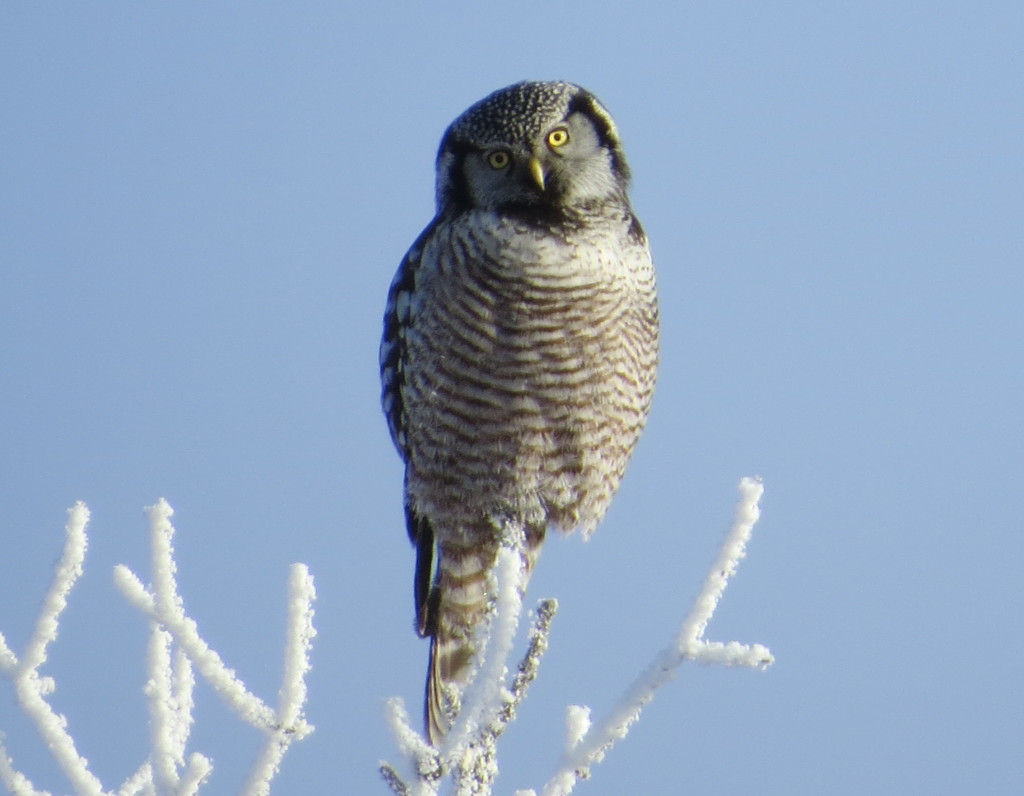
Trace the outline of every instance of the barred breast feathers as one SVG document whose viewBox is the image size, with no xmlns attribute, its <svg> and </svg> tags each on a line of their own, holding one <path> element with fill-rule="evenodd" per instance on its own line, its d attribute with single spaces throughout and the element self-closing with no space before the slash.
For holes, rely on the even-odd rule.
<svg viewBox="0 0 1024 796">
<path fill-rule="evenodd" d="M 653 283 L 647 247 L 604 232 L 578 231 L 581 241 L 527 233 L 506 219 L 495 218 L 493 224 L 441 225 L 422 251 L 415 328 L 407 342 L 421 365 L 404 375 L 407 400 L 415 417 L 422 455 L 413 457 L 410 490 L 430 511 L 448 514 L 510 501 L 535 520 L 546 511 L 552 524 L 566 531 L 579 522 L 588 533 L 604 514 L 647 414 L 656 352 L 656 317 L 652 319 Z M 624 261 L 607 253 L 617 251 Z"/>
</svg>

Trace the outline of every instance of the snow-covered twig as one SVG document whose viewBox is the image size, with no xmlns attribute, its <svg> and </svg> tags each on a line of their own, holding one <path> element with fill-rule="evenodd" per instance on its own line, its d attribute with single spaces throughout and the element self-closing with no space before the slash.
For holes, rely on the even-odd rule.
<svg viewBox="0 0 1024 796">
<path fill-rule="evenodd" d="M 511 698 L 505 702 L 499 715 L 503 727 L 514 719 L 519 705 L 525 697 L 528 687 L 536 678 L 542 656 L 546 650 L 552 622 L 558 608 L 557 600 L 549 598 L 541 601 L 538 605 L 535 619 L 531 627 L 527 649 L 519 665 L 510 689 Z"/>
<path fill-rule="evenodd" d="M 4 735 L 0 734 L 0 781 L 13 796 L 50 796 L 49 792 L 36 790 L 30 781 L 20 772 L 16 770 L 2 743 Z"/>
<path fill-rule="evenodd" d="M 502 691 L 508 658 L 511 652 L 522 608 L 521 582 L 522 560 L 519 550 L 510 546 L 503 546 L 500 550 L 495 568 L 491 574 L 492 593 L 496 595 L 491 622 L 478 657 L 476 669 L 461 698 L 461 709 L 454 724 L 445 736 L 439 750 L 443 760 L 452 757 L 461 749 L 471 743 L 470 738 L 494 721 L 503 701 Z"/>
<path fill-rule="evenodd" d="M 115 583 L 129 601 L 159 626 L 164 628 L 184 651 L 203 677 L 243 720 L 252 725 L 267 730 L 272 729 L 277 721 L 276 713 L 256 696 L 249 692 L 233 670 L 226 666 L 220 656 L 201 638 L 195 621 L 186 616 L 174 575 L 176 568 L 172 543 L 174 529 L 170 522 L 173 510 L 165 500 L 161 499 L 153 506 L 147 508 L 151 530 L 153 581 L 152 591 L 146 589 L 139 578 L 126 565 L 115 566 L 114 577 Z"/>
<path fill-rule="evenodd" d="M 728 665 L 767 666 L 773 661 L 770 651 L 760 645 L 725 644 L 703 641 L 703 634 L 731 577 L 743 556 L 755 523 L 760 516 L 759 501 L 764 489 L 759 479 L 745 478 L 739 484 L 740 498 L 733 523 L 690 612 L 673 642 L 661 652 L 627 690 L 617 706 L 603 722 L 592 727 L 575 743 L 571 744 L 556 772 L 542 790 L 542 796 L 568 796 L 578 779 L 588 777 L 593 764 L 600 762 L 614 743 L 623 738 L 658 688 L 665 684 L 684 661 L 689 660 Z"/>
<path fill-rule="evenodd" d="M 557 604 L 552 600 L 541 602 L 527 651 L 509 690 L 505 686 L 505 664 L 522 606 L 518 566 L 521 559 L 506 548 L 502 549 L 493 575 L 496 600 L 488 635 L 477 664 L 478 677 L 490 677 L 489 683 L 474 681 L 466 691 L 462 710 L 450 737 L 446 737 L 440 750 L 434 750 L 419 733 L 412 729 L 400 699 L 389 701 L 392 730 L 406 765 L 405 780 L 387 763 L 381 765 L 382 776 L 396 796 L 437 794 L 445 777 L 452 777 L 456 796 L 489 794 L 496 772 L 496 739 L 515 715 L 515 710 L 536 673 Z M 744 478 L 739 485 L 740 497 L 734 521 L 690 611 L 672 643 L 658 655 L 628 689 L 615 709 L 601 722 L 592 726 L 589 707 L 568 706 L 566 719 L 567 739 L 562 758 L 555 772 L 542 789 L 542 796 L 569 796 L 579 779 L 589 777 L 591 767 L 602 759 L 615 742 L 623 738 L 658 688 L 670 679 L 681 664 L 689 659 L 711 664 L 765 667 L 774 661 L 768 649 L 758 644 L 709 642 L 704 639 L 705 630 L 744 552 L 759 514 L 759 501 L 764 490 L 759 479 Z M 536 796 L 536 790 L 517 790 L 517 796 Z"/>
<path fill-rule="evenodd" d="M 389 723 L 405 763 L 406 781 L 389 763 L 382 763 L 379 770 L 395 796 L 436 794 L 446 772 L 451 774 L 455 796 L 480 796 L 490 793 L 497 771 L 497 740 L 512 719 L 537 671 L 557 605 L 553 600 L 542 601 L 531 629 L 529 646 L 518 666 L 510 687 L 506 686 L 509 659 L 522 610 L 524 562 L 522 533 L 508 528 L 490 577 L 489 591 L 496 597 L 473 675 L 462 696 L 460 711 L 455 723 L 436 751 L 410 724 L 402 700 L 395 698 L 388 701 Z"/>
<path fill-rule="evenodd" d="M 305 675 L 310 669 L 309 654 L 315 632 L 312 622 L 315 589 L 307 568 L 300 564 L 293 565 L 289 585 L 289 619 L 279 705 L 276 712 L 255 696 L 200 636 L 195 621 L 185 615 L 184 604 L 177 590 L 173 552 L 172 508 L 162 499 L 148 509 L 151 527 L 153 582 L 151 591 L 144 587 L 138 577 L 122 564 L 115 569 L 115 581 L 129 600 L 150 617 L 153 625 L 151 649 L 179 646 L 180 664 L 177 682 L 182 691 L 172 700 L 156 700 L 153 710 L 167 726 L 167 736 L 154 737 L 154 775 L 169 788 L 185 789 L 187 781 L 198 788 L 212 767 L 203 755 L 193 755 L 181 776 L 176 771 L 183 763 L 182 754 L 191 722 L 192 664 L 242 719 L 265 733 L 266 739 L 241 793 L 262 796 L 269 792 L 269 786 L 290 743 L 313 731 L 301 713 L 306 697 Z M 150 681 L 150 688 L 163 693 L 171 683 L 165 655 L 150 668 L 159 675 Z"/>
<path fill-rule="evenodd" d="M 312 602 L 315 598 L 315 591 L 312 577 L 304 565 L 295 563 L 292 567 L 289 588 L 289 617 L 277 721 L 268 733 L 262 750 L 253 767 L 243 793 L 264 796 L 269 792 L 269 783 L 276 774 L 290 743 L 303 737 L 314 729 L 305 720 L 302 713 L 307 694 L 305 676 L 310 669 L 309 655 L 313 638 L 316 632 L 312 623 Z"/>
<path fill-rule="evenodd" d="M 197 794 L 213 768 L 207 756 L 194 752 L 185 756 L 193 721 L 194 670 L 198 670 L 242 719 L 263 731 L 267 740 L 250 771 L 241 796 L 265 796 L 289 745 L 313 730 L 303 717 L 310 649 L 314 634 L 312 605 L 315 595 L 312 578 L 304 565 L 292 565 L 289 589 L 289 616 L 280 698 L 275 711 L 250 692 L 199 635 L 195 622 L 187 616 L 177 588 L 172 544 L 171 507 L 162 499 L 148 510 L 151 534 L 153 585 L 148 590 L 126 566 L 115 567 L 115 580 L 127 597 L 151 619 L 146 692 L 150 715 L 151 751 L 149 759 L 122 783 L 115 796 L 138 796 L 143 793 L 158 796 L 191 796 Z M 76 750 L 65 719 L 54 711 L 45 698 L 56 688 L 53 679 L 39 674 L 49 644 L 55 640 L 60 618 L 70 591 L 82 571 L 87 542 L 85 530 L 90 515 L 84 504 L 80 503 L 70 510 L 64 551 L 30 639 L 19 659 L 0 634 L 0 673 L 13 683 L 22 711 L 31 719 L 78 796 L 114 796 L 89 770 L 88 763 Z M 32 785 L 26 776 L 17 770 L 0 742 L 0 781 L 14 796 L 50 796 Z"/>
<path fill-rule="evenodd" d="M 34 725 L 62 771 L 77 793 L 99 796 L 103 791 L 102 783 L 89 771 L 87 760 L 78 753 L 64 717 L 53 710 L 45 698 L 56 688 L 53 679 L 40 675 L 39 668 L 46 662 L 48 645 L 57 638 L 60 617 L 67 604 L 68 595 L 82 573 L 87 544 L 86 528 L 90 514 L 84 503 L 78 502 L 68 513 L 65 545 L 52 582 L 43 601 L 34 629 L 20 658 L 16 656 L 0 634 L 0 669 L 13 683 L 19 706 Z M 35 793 L 34 787 L 24 775 L 14 771 L 13 766 L 1 765 L 0 773 L 4 783 L 12 792 Z M 0 745 L 0 756 L 9 761 L 6 750 Z"/>
</svg>

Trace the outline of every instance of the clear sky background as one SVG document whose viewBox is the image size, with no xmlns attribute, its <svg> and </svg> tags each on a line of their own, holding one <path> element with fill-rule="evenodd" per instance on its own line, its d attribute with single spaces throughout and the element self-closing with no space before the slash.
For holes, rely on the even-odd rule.
<svg viewBox="0 0 1024 796">
<path fill-rule="evenodd" d="M 401 519 L 401 468 L 378 407 L 377 347 L 385 293 L 399 259 L 433 213 L 433 160 L 441 133 L 454 116 L 492 90 L 524 78 L 573 80 L 593 90 L 615 114 L 635 175 L 633 201 L 655 251 L 663 320 L 663 357 L 653 413 L 616 502 L 591 542 L 551 538 L 529 593 L 562 603 L 541 677 L 503 743 L 500 794 L 544 783 L 561 749 L 564 705 L 582 702 L 601 715 L 679 625 L 731 518 L 740 476 L 765 478 L 764 518 L 707 637 L 767 644 L 778 660 L 767 672 L 685 667 L 579 794 L 1008 794 L 1024 781 L 1021 487 L 1024 483 L 1024 5 L 1018 2 L 589 3 L 558 3 L 3 3 L 0 29 L 0 628 L 17 649 L 24 643 L 62 545 L 66 508 L 83 499 L 93 511 L 89 557 L 46 672 L 58 678 L 55 703 L 103 780 L 118 784 L 146 755 L 145 622 L 116 592 L 110 573 L 121 562 L 148 576 L 146 506 L 165 496 L 175 508 L 180 587 L 206 638 L 265 700 L 277 698 L 288 564 L 306 562 L 319 588 L 309 714 L 318 731 L 289 752 L 275 794 L 385 793 L 376 762 L 395 755 L 381 712 L 385 697 L 399 694 L 418 713 L 427 645 L 412 634 L 412 557 Z M 215 758 L 209 794 L 232 794 L 259 742 L 202 687 L 192 747 Z M 68 790 L 0 682 L 0 727 L 17 762 L 42 788 Z"/>
</svg>

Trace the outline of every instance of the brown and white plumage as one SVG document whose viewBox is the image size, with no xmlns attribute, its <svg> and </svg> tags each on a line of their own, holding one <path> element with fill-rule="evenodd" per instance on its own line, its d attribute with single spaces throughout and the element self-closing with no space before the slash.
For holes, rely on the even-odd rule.
<svg viewBox="0 0 1024 796">
<path fill-rule="evenodd" d="M 435 744 L 447 728 L 450 709 L 471 670 L 474 632 L 488 612 L 487 575 L 494 564 L 503 526 L 510 523 L 526 534 L 525 567 L 531 570 L 547 527 L 590 534 L 605 513 L 646 419 L 655 380 L 658 328 L 654 274 L 645 236 L 627 201 L 628 170 L 614 123 L 594 96 L 571 83 L 520 83 L 492 94 L 463 113 L 446 132 L 437 158 L 437 215 L 408 252 L 391 286 L 380 353 L 384 407 L 393 439 L 406 464 L 405 501 L 408 532 L 418 552 L 414 587 L 418 633 L 431 638 L 426 707 L 428 733 Z"/>
</svg>

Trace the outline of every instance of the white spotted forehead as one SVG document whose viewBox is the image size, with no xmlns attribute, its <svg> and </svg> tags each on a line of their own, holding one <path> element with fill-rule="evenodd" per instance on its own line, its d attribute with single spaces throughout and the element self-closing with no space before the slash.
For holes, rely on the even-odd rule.
<svg viewBox="0 0 1024 796">
<path fill-rule="evenodd" d="M 586 97 L 593 110 L 603 117 L 612 136 L 616 135 L 614 125 L 608 113 L 590 93 L 575 84 L 563 82 L 523 82 L 498 90 L 472 106 L 452 123 L 449 134 L 460 140 L 482 144 L 497 141 L 526 143 L 534 140 L 551 125 L 565 118 L 574 99 L 580 96 Z"/>
</svg>

